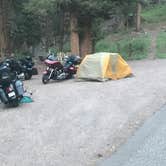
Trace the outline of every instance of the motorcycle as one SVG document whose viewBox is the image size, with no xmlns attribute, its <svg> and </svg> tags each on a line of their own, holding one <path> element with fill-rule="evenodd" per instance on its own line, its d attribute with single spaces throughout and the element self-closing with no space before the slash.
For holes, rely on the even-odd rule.
<svg viewBox="0 0 166 166">
<path fill-rule="evenodd" d="M 30 56 L 26 56 L 26 57 L 19 60 L 13 59 L 7 59 L 6 58 L 5 63 L 8 63 L 12 71 L 15 71 L 17 74 L 19 79 L 23 80 L 27 80 L 31 79 L 32 75 L 37 75 L 38 73 L 37 68 L 34 67 L 34 62 L 33 62 L 31 57 Z"/>
<path fill-rule="evenodd" d="M 23 68 L 21 62 L 14 59 L 6 59 L 4 62 L 4 64 L 7 64 L 10 68 L 13 73 L 17 73 L 16 74 L 18 78 L 18 79 L 23 80 L 25 80 L 25 76 Z"/>
<path fill-rule="evenodd" d="M 25 58 L 19 60 L 20 65 L 21 63 L 22 69 L 23 74 L 24 72 L 25 80 L 28 80 L 32 78 L 32 75 L 37 75 L 38 73 L 37 68 L 34 67 L 34 62 L 33 62 L 31 57 L 30 56 L 26 56 Z"/>
<path fill-rule="evenodd" d="M 16 73 L 12 72 L 8 65 L 9 64 L 2 64 L 0 67 L 0 98 L 1 102 L 5 104 L 6 105 L 13 107 L 17 107 L 19 104 L 19 102 L 23 96 L 24 90 L 22 81 L 21 81 L 17 78 Z"/>
<path fill-rule="evenodd" d="M 47 84 L 51 79 L 54 80 L 63 80 L 72 78 L 75 73 L 76 75 L 77 69 L 76 65 L 77 65 L 79 61 L 77 57 L 73 56 L 68 57 L 64 63 L 64 66 L 55 56 L 54 58 L 51 54 L 51 56 L 48 56 L 46 60 L 43 62 L 45 63 L 47 67 L 45 71 L 43 73 L 42 80 L 43 84 Z"/>
</svg>

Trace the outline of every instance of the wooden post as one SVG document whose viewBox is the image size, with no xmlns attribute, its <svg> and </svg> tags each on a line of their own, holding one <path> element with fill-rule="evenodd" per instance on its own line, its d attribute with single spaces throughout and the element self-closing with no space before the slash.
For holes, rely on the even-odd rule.
<svg viewBox="0 0 166 166">
<path fill-rule="evenodd" d="M 136 19 L 136 31 L 139 32 L 141 28 L 141 13 L 142 7 L 140 2 L 137 2 L 137 6 Z"/>
</svg>

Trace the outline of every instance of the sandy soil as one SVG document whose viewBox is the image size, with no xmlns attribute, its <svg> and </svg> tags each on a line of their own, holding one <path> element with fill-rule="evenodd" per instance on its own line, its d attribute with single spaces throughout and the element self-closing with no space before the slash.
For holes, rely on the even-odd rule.
<svg viewBox="0 0 166 166">
<path fill-rule="evenodd" d="M 113 81 L 108 81 L 103 83 L 99 82 L 79 82 L 74 80 L 70 80 L 61 82 L 52 82 L 47 85 L 41 84 L 41 75 L 33 78 L 32 80 L 24 82 L 27 89 L 33 92 L 33 96 L 34 102 L 30 104 L 21 104 L 18 108 L 8 109 L 0 105 L 0 165 L 3 166 L 93 166 L 103 157 L 109 156 L 121 143 L 123 143 L 144 120 L 155 112 L 159 110 L 166 100 L 166 60 L 145 60 L 143 61 L 135 61 L 129 62 L 133 69 L 134 77 Z"/>
</svg>

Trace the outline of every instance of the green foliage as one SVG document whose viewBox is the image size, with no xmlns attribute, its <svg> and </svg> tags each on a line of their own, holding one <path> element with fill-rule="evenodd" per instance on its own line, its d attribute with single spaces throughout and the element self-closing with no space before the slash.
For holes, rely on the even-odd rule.
<svg viewBox="0 0 166 166">
<path fill-rule="evenodd" d="M 38 15 L 46 16 L 48 13 L 49 12 L 52 10 L 54 10 L 54 4 L 55 0 L 28 0 L 28 1 L 24 3 L 24 6 L 25 10 L 26 10 Z"/>
<path fill-rule="evenodd" d="M 70 46 L 70 42 L 68 41 L 64 44 L 63 51 L 66 52 L 70 52 L 71 50 Z"/>
<path fill-rule="evenodd" d="M 148 23 L 156 23 L 164 21 L 166 21 L 166 4 L 162 4 L 164 5 L 155 5 L 148 7 L 143 10 L 142 14 L 141 14 L 144 21 Z"/>
<path fill-rule="evenodd" d="M 21 59 L 26 56 L 31 56 L 32 58 L 32 53 L 28 52 L 30 51 L 20 50 L 15 50 L 14 53 L 15 58 L 17 59 Z"/>
<path fill-rule="evenodd" d="M 24 8 L 23 4 L 24 4 L 26 0 L 21 0 L 21 3 L 19 0 L 15 0 L 13 3 L 14 13 L 13 18 L 12 22 L 13 21 L 11 28 L 11 38 L 13 41 L 14 45 L 14 49 L 19 50 L 20 48 L 21 50 L 24 44 L 25 46 L 25 43 L 28 47 L 37 45 L 40 41 L 41 37 L 41 32 L 40 21 L 39 17 L 38 17 L 31 12 L 25 11 Z"/>
<path fill-rule="evenodd" d="M 112 6 L 112 1 L 110 0 L 71 0 L 39 0 L 31 0 L 27 3 L 25 3 L 25 8 L 29 11 L 33 11 L 31 12 L 37 13 L 41 15 L 46 15 L 49 11 L 54 10 L 59 10 L 59 8 L 63 9 L 65 11 L 69 11 L 74 12 L 78 14 L 78 16 L 85 17 L 93 17 L 97 15 L 102 17 L 103 16 L 106 14 L 108 14 L 111 6 Z M 101 13 L 103 15 L 100 15 Z"/>
<path fill-rule="evenodd" d="M 162 58 L 166 58 L 166 32 L 160 32 L 160 33 L 157 39 L 157 57 Z"/>
<path fill-rule="evenodd" d="M 146 57 L 148 52 L 148 49 L 150 45 L 150 40 L 149 36 L 144 35 L 132 37 L 132 36 L 127 35 L 115 41 L 110 37 L 108 37 L 105 39 L 99 41 L 96 45 L 96 51 L 99 52 L 117 52 L 121 54 L 126 59 L 134 60 L 135 59 L 141 59 Z"/>
<path fill-rule="evenodd" d="M 15 17 L 14 24 L 12 28 L 12 36 L 16 49 L 18 49 L 25 43 L 29 46 L 33 46 L 37 44 L 42 40 L 47 49 L 51 45 L 58 47 L 58 44 L 62 46 L 64 36 L 68 36 L 69 31 L 63 32 L 63 18 L 65 12 L 74 13 L 78 19 L 80 37 L 82 32 L 81 28 L 88 22 L 92 25 L 93 41 L 95 42 L 100 39 L 106 34 L 100 31 L 100 22 L 110 17 L 115 17 L 123 21 L 123 25 L 124 24 L 130 25 L 129 20 L 135 16 L 135 9 L 137 0 L 126 0 L 128 1 L 120 0 L 59 0 L 13 0 L 13 3 L 15 11 Z M 133 51 L 132 49 L 134 46 L 134 50 L 140 50 L 143 48 L 139 44 L 139 42 L 133 41 L 137 44 L 131 43 L 127 43 L 125 47 L 122 40 L 118 45 L 118 43 L 114 46 L 112 43 L 112 49 L 116 50 L 117 47 L 125 52 L 130 52 L 131 55 Z M 103 42 L 99 47 L 103 47 L 105 49 L 109 48 L 110 46 Z M 65 49 L 68 50 L 69 48 L 68 42 L 65 46 Z"/>
<path fill-rule="evenodd" d="M 13 31 L 13 37 L 15 44 L 18 47 L 24 43 L 24 42 L 29 46 L 35 45 L 39 43 L 40 41 L 41 35 L 40 24 L 38 18 L 36 18 L 33 14 L 29 13 L 24 13 L 20 16 L 19 20 L 17 17 L 15 24 L 16 22 L 16 26 L 14 30 Z"/>
<path fill-rule="evenodd" d="M 77 17 L 78 18 L 79 32 L 80 36 L 83 31 L 81 28 L 84 27 L 83 25 L 87 24 L 87 20 L 92 26 L 93 41 L 96 41 L 97 39 L 102 37 L 102 32 L 100 32 L 100 27 L 98 23 L 100 19 L 106 19 L 110 17 L 114 17 L 118 15 L 118 17 L 120 17 L 125 20 L 125 23 L 128 19 L 128 18 L 134 15 L 136 0 L 126 0 L 128 1 L 120 0 L 68 0 L 26 0 L 24 3 L 25 10 L 37 16 L 43 17 L 43 18 L 47 17 L 51 23 L 52 24 L 46 25 L 50 27 L 48 31 L 48 27 L 43 35 L 42 33 L 42 37 L 47 38 L 49 38 L 49 42 L 55 40 L 50 36 L 52 35 L 46 35 L 47 31 L 51 32 L 55 39 L 58 39 L 58 37 L 63 35 L 62 28 L 62 26 L 59 26 L 62 19 L 59 15 L 60 12 L 64 12 L 74 13 Z"/>
</svg>

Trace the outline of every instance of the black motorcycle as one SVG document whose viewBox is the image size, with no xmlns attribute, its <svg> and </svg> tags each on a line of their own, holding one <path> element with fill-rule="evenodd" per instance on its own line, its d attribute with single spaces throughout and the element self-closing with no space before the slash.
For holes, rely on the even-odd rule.
<svg viewBox="0 0 166 166">
<path fill-rule="evenodd" d="M 34 67 L 34 62 L 33 62 L 31 57 L 29 56 L 27 56 L 19 60 L 13 59 L 7 59 L 6 58 L 5 63 L 8 63 L 12 71 L 16 72 L 18 76 L 18 78 L 23 80 L 25 80 L 23 79 L 28 80 L 32 78 L 32 75 L 37 75 L 38 73 L 37 68 Z"/>
<path fill-rule="evenodd" d="M 17 73 L 16 74 L 19 79 L 24 80 L 25 78 L 24 72 L 21 62 L 13 58 L 9 58 L 11 59 L 5 59 L 3 63 L 8 65 L 8 66 L 13 73 Z"/>
<path fill-rule="evenodd" d="M 23 96 L 24 90 L 22 81 L 20 81 L 17 77 L 16 73 L 12 72 L 8 65 L 8 64 L 3 63 L 0 67 L 0 98 L 1 102 L 8 106 L 15 107 L 19 105 L 19 102 Z"/>
<path fill-rule="evenodd" d="M 47 57 L 48 58 L 44 61 L 47 67 L 45 71 L 43 73 L 42 82 L 45 84 L 49 82 L 49 80 L 61 80 L 68 79 L 72 78 L 75 73 L 76 75 L 77 70 L 77 66 L 76 65 L 78 64 L 79 60 L 78 61 L 77 57 L 73 56 L 68 57 L 65 61 L 63 65 L 55 56 L 54 58 L 51 54 L 51 56 Z"/>
<path fill-rule="evenodd" d="M 35 64 L 32 59 L 32 57 L 28 56 L 25 57 L 19 60 L 20 65 L 21 63 L 22 68 L 22 72 L 23 72 L 25 76 L 25 80 L 28 80 L 32 78 L 32 75 L 37 75 L 38 73 L 38 71 L 36 67 L 34 67 L 34 63 Z"/>
<path fill-rule="evenodd" d="M 22 59 L 21 58 L 20 63 L 22 66 L 22 72 L 23 72 L 25 76 L 25 80 L 28 80 L 32 78 L 33 73 L 32 72 L 34 64 L 30 59 L 28 59 L 24 58 L 26 59 Z"/>
</svg>

